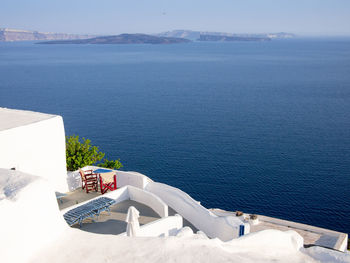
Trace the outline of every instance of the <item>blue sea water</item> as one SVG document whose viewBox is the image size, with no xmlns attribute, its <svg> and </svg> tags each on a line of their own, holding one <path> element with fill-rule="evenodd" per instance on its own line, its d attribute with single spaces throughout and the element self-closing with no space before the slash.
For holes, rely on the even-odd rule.
<svg viewBox="0 0 350 263">
<path fill-rule="evenodd" d="M 350 39 L 334 39 L 299 39 L 264 42 L 238 43 L 197 43 L 170 45 L 39 45 L 32 43 L 0 43 L 0 106 L 58 114 L 63 116 L 67 135 L 77 134 L 88 138 L 111 158 L 120 158 L 126 170 L 138 171 L 154 179 L 180 188 L 207 207 L 262 214 L 350 233 Z"/>
</svg>

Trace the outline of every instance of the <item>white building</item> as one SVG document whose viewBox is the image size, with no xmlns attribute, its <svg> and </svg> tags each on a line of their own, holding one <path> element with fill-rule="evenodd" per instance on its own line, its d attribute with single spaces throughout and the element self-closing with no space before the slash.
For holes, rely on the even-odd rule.
<svg viewBox="0 0 350 263">
<path fill-rule="evenodd" d="M 61 116 L 40 113 L 29 111 L 16 110 L 0 108 L 0 168 L 13 169 L 45 178 L 51 182 L 57 192 L 68 192 L 65 146 L 65 135 L 63 121 Z"/>
</svg>

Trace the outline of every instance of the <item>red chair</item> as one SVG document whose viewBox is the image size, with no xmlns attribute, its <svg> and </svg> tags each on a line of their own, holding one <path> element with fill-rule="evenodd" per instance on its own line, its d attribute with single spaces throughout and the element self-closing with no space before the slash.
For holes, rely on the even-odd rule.
<svg viewBox="0 0 350 263">
<path fill-rule="evenodd" d="M 86 193 L 89 193 L 89 191 L 94 190 L 97 192 L 98 190 L 98 183 L 97 174 L 93 173 L 93 171 L 92 170 L 88 170 L 84 171 L 81 169 L 79 169 L 79 172 L 81 176 L 82 182 L 82 189 L 86 189 Z"/>
<path fill-rule="evenodd" d="M 99 175 L 100 183 L 101 194 L 103 194 L 110 190 L 112 191 L 117 189 L 117 185 L 116 176 L 115 172 L 109 172 L 105 173 L 102 173 Z"/>
</svg>

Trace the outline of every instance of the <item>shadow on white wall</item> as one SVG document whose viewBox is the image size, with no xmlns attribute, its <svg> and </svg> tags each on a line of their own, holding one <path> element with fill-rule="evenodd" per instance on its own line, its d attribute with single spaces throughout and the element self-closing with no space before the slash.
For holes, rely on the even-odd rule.
<svg viewBox="0 0 350 263">
<path fill-rule="evenodd" d="M 73 191 L 78 188 L 81 187 L 82 183 L 81 181 L 81 177 L 78 171 L 74 171 L 72 172 L 68 171 L 67 174 L 67 182 L 69 191 Z"/>
</svg>

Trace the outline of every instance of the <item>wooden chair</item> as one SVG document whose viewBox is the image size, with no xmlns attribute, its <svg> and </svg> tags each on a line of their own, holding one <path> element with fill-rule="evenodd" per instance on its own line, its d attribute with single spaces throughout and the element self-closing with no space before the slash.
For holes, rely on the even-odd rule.
<svg viewBox="0 0 350 263">
<path fill-rule="evenodd" d="M 79 172 L 81 176 L 82 182 L 82 189 L 86 189 L 86 193 L 89 193 L 89 191 L 94 190 L 97 192 L 98 190 L 98 183 L 97 174 L 93 173 L 93 171 L 92 170 L 88 170 L 84 171 L 81 169 L 79 169 Z"/>
<path fill-rule="evenodd" d="M 108 172 L 106 173 L 101 173 L 99 177 L 100 181 L 100 184 L 101 194 L 103 194 L 110 190 L 112 191 L 117 189 L 117 185 L 116 176 L 115 172 Z"/>
</svg>

